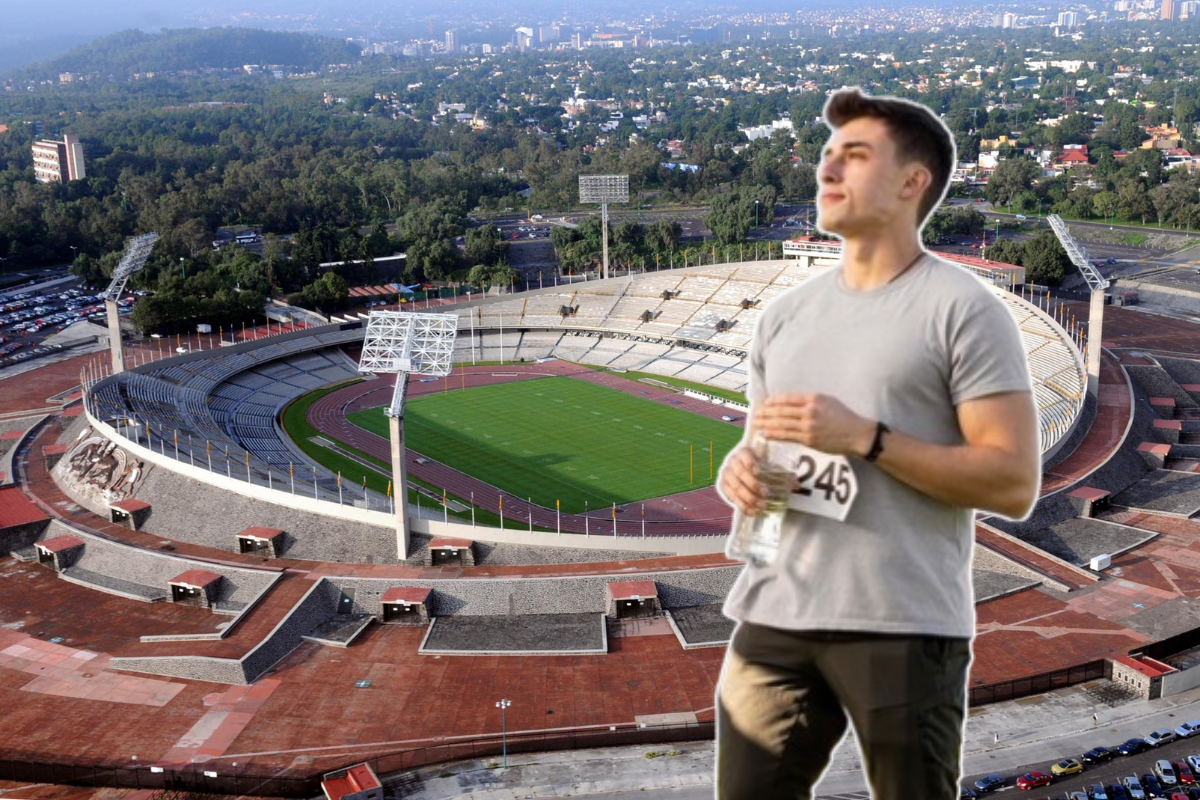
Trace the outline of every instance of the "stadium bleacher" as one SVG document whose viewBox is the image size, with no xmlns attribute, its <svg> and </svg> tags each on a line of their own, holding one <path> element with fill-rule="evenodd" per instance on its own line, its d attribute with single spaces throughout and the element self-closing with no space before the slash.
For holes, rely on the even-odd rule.
<svg viewBox="0 0 1200 800">
<path fill-rule="evenodd" d="M 454 350 L 455 361 L 530 361 L 549 357 L 685 379 L 744 392 L 749 381 L 744 358 L 765 302 L 824 270 L 787 260 L 710 266 L 643 275 L 614 281 L 576 284 L 569 288 L 483 302 L 476 306 L 456 309 L 460 335 Z M 216 470 L 250 472 L 255 483 L 269 483 L 268 470 L 284 475 L 297 456 L 283 438 L 276 421 L 284 404 L 306 392 L 357 375 L 355 365 L 338 347 L 361 341 L 362 329 L 324 330 L 306 336 L 263 341 L 260 346 L 161 366 L 150 364 L 100 381 L 91 399 L 101 417 L 121 424 L 131 437 L 136 433 L 122 421 L 136 419 L 138 437 L 145 438 L 147 424 L 156 450 L 173 453 L 178 432 L 180 460 L 206 463 L 211 455 Z M 991 285 L 1016 320 L 1027 352 L 1040 420 L 1042 449 L 1048 449 L 1069 433 L 1081 407 L 1087 383 L 1081 353 L 1051 317 L 1011 293 Z M 320 491 L 337 494 L 326 477 Z"/>
</svg>

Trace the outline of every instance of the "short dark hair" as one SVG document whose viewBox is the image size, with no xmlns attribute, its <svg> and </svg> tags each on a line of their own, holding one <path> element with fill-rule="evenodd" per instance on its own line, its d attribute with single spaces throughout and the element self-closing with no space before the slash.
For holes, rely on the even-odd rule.
<svg viewBox="0 0 1200 800">
<path fill-rule="evenodd" d="M 882 120 L 888 129 L 902 163 L 919 162 L 931 172 L 932 179 L 919 205 L 917 222 L 921 225 L 945 195 L 956 159 L 955 142 L 948 128 L 928 107 L 908 100 L 892 97 L 875 97 L 864 94 L 858 86 L 834 91 L 825 104 L 824 119 L 831 129 L 836 129 L 857 118 L 870 117 Z"/>
</svg>

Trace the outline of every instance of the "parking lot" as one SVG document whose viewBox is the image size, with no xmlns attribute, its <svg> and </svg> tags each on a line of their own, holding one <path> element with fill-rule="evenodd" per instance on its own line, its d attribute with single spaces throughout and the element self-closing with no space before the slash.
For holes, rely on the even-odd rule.
<svg viewBox="0 0 1200 800">
<path fill-rule="evenodd" d="M 104 319 L 105 311 L 101 295 L 79 288 L 78 281 L 73 281 L 40 290 L 34 285 L 23 291 L 17 287 L 0 296 L 0 357 L 11 355 L 23 349 L 35 346 L 50 336 L 79 321 L 90 318 L 99 321 Z M 121 299 L 118 304 L 122 315 L 132 310 L 134 298 L 130 296 Z"/>
<path fill-rule="evenodd" d="M 1077 774 L 1054 777 L 1050 785 L 1029 790 L 1017 788 L 1017 780 L 1026 773 L 1035 771 L 1050 774 L 1055 762 L 1028 766 L 1023 770 L 1000 773 L 1005 779 L 1003 784 L 990 791 L 977 791 L 973 787 L 984 775 L 965 776 L 961 785 L 975 791 L 974 795 L 964 793 L 963 797 L 1017 794 L 1040 800 L 1044 798 L 1077 800 L 1071 793 L 1084 792 L 1087 800 L 1141 800 L 1127 792 L 1125 797 L 1108 789 L 1130 776 L 1136 776 L 1140 785 L 1144 775 L 1154 775 L 1155 761 L 1164 760 L 1187 767 L 1191 778 L 1200 773 L 1200 737 L 1178 738 L 1158 746 L 1148 746 L 1141 752 L 1129 755 L 1116 755 L 1101 763 L 1083 764 L 1083 771 Z M 1172 792 L 1180 794 L 1190 800 L 1200 799 L 1200 786 L 1186 783 L 1175 787 L 1162 787 L 1157 791 L 1143 791 L 1143 798 L 1171 798 Z M 1104 736 L 1104 729 L 1097 729 L 1094 745 L 1116 750 L 1123 742 L 1107 740 Z M 1106 790 L 1098 796 L 1092 789 L 1099 784 Z M 1200 721 L 1196 721 L 1193 735 L 1200 731 Z M 1074 756 L 1077 760 L 1081 760 L 1081 753 Z"/>
</svg>

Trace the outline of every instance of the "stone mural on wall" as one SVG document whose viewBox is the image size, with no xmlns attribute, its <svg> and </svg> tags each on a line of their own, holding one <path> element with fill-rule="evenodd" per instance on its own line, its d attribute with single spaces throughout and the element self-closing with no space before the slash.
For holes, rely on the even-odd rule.
<svg viewBox="0 0 1200 800">
<path fill-rule="evenodd" d="M 128 499 L 133 496 L 144 473 L 144 464 L 128 456 L 115 442 L 94 433 L 90 426 L 81 431 L 65 455 L 54 468 L 55 477 L 67 487 L 71 493 L 106 506 Z"/>
</svg>

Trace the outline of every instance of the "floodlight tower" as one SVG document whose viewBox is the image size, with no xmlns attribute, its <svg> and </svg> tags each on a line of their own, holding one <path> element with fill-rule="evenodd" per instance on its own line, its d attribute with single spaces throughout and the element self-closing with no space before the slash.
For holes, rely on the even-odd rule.
<svg viewBox="0 0 1200 800">
<path fill-rule="evenodd" d="M 1105 297 L 1105 291 L 1111 283 L 1093 265 L 1087 252 L 1074 238 L 1061 218 L 1055 214 L 1050 214 L 1046 218 L 1070 259 L 1076 266 L 1087 283 L 1091 293 L 1088 326 L 1087 369 L 1089 395 L 1095 398 L 1098 394 Z"/>
<path fill-rule="evenodd" d="M 112 274 L 110 285 L 103 294 L 106 309 L 109 332 L 113 374 L 123 372 L 125 367 L 120 333 L 118 301 L 130 277 L 143 268 L 158 238 L 158 233 L 149 233 L 129 239 L 123 256 Z"/>
<path fill-rule="evenodd" d="M 410 534 L 407 516 L 407 485 L 403 422 L 406 387 L 410 374 L 444 377 L 452 370 L 452 353 L 457 332 L 458 316 L 451 314 L 410 313 L 399 311 L 371 311 L 368 319 L 359 367 L 359 372 L 392 373 L 397 375 L 392 403 L 385 413 L 389 419 L 394 505 L 396 517 L 398 559 L 405 560 L 409 554 Z"/>
<path fill-rule="evenodd" d="M 628 185 L 628 175 L 579 175 L 580 203 L 601 203 L 602 221 L 602 278 L 608 279 L 609 275 L 608 242 L 608 203 L 613 202 L 627 203 L 629 198 Z"/>
</svg>

